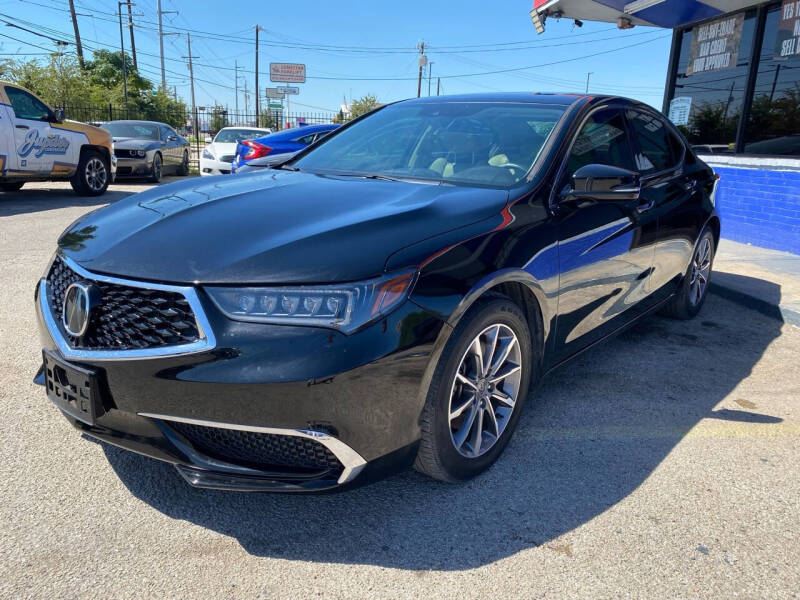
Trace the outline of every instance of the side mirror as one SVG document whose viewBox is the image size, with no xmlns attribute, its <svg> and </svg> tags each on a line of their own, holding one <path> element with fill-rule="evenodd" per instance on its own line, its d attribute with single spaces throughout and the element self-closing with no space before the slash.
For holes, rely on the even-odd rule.
<svg viewBox="0 0 800 600">
<path fill-rule="evenodd" d="M 168 135 L 167 140 L 169 142 L 176 141 L 177 139 L 178 138 L 174 135 Z"/>
<path fill-rule="evenodd" d="M 638 199 L 640 194 L 640 181 L 639 174 L 635 172 L 609 165 L 595 164 L 589 164 L 578 169 L 572 176 L 570 185 L 566 186 L 561 195 L 563 200 L 580 199 L 584 198 L 602 201 L 622 201 Z"/>
<path fill-rule="evenodd" d="M 64 110 L 59 108 L 60 109 L 55 109 L 53 115 L 54 121 L 57 123 L 61 123 L 64 119 Z"/>
</svg>

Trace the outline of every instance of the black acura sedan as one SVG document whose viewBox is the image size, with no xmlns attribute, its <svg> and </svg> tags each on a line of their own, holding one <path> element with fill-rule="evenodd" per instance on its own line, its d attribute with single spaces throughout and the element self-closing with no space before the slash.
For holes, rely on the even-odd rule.
<svg viewBox="0 0 800 600">
<path fill-rule="evenodd" d="M 549 370 L 655 310 L 691 319 L 702 307 L 721 226 L 714 207 L 715 176 L 666 118 L 646 105 L 616 97 L 513 93 L 426 98 L 390 104 L 354 121 L 280 167 L 235 178 L 217 177 L 175 183 L 138 194 L 80 218 L 59 238 L 57 251 L 35 293 L 45 362 L 37 377 L 50 399 L 75 427 L 91 436 L 172 464 L 192 486 L 238 490 L 317 491 L 356 485 L 411 465 L 434 478 L 453 482 L 475 476 L 497 460 L 515 430 L 531 386 Z"/>
</svg>

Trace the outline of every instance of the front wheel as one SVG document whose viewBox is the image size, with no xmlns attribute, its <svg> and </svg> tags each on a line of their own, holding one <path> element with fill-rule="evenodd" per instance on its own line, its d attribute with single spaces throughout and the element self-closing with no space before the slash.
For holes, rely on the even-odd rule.
<svg viewBox="0 0 800 600">
<path fill-rule="evenodd" d="M 76 194 L 83 196 L 95 196 L 102 195 L 108 188 L 110 177 L 110 173 L 107 158 L 97 150 L 84 150 L 81 154 L 78 166 L 70 181 L 71 186 Z"/>
<path fill-rule="evenodd" d="M 153 159 L 151 170 L 151 174 L 148 179 L 149 182 L 154 183 L 159 183 L 161 179 L 162 173 L 162 159 L 160 153 L 156 153 Z"/>
<path fill-rule="evenodd" d="M 189 174 L 189 156 L 187 151 L 184 151 L 182 159 L 177 171 L 177 175 L 181 176 L 185 176 Z"/>
<path fill-rule="evenodd" d="M 518 423 L 531 379 L 536 375 L 532 356 L 531 335 L 520 308 L 506 298 L 493 298 L 481 301 L 462 318 L 445 347 L 433 376 L 421 420 L 422 437 L 415 465 L 416 469 L 434 478 L 451 482 L 472 478 L 491 466 L 503 451 Z"/>
<path fill-rule="evenodd" d="M 25 182 L 4 182 L 0 184 L 0 189 L 4 192 L 15 192 L 20 190 L 23 186 Z"/>
<path fill-rule="evenodd" d="M 679 319 L 690 319 L 698 314 L 706 298 L 715 252 L 715 240 L 712 232 L 707 226 L 702 232 L 696 246 L 690 263 L 679 290 L 668 302 L 661 311 L 666 316 Z"/>
</svg>

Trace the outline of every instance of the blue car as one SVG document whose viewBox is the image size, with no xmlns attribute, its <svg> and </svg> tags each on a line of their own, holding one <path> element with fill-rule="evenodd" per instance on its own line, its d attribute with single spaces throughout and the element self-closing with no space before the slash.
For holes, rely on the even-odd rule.
<svg viewBox="0 0 800 600">
<path fill-rule="evenodd" d="M 301 150 L 325 136 L 341 126 L 337 124 L 322 124 L 320 125 L 308 125 L 286 130 L 250 140 L 242 140 L 237 143 L 234 159 L 232 163 L 232 172 L 246 165 L 257 166 L 259 162 L 266 160 L 265 166 L 275 163 L 274 157 L 284 154 L 289 155 Z"/>
</svg>

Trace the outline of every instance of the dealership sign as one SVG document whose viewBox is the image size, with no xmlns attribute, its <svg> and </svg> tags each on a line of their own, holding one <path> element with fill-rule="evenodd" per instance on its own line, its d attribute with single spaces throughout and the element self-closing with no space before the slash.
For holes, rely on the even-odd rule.
<svg viewBox="0 0 800 600">
<path fill-rule="evenodd" d="M 800 55 L 800 0 L 784 0 L 781 6 L 777 32 L 775 54 L 774 58 L 780 60 L 785 60 L 793 56 Z"/>
<path fill-rule="evenodd" d="M 284 99 L 284 94 L 278 90 L 280 89 L 276 87 L 266 87 L 266 94 L 267 98 L 276 99 Z"/>
<path fill-rule="evenodd" d="M 270 81 L 274 82 L 295 83 L 306 83 L 306 68 L 304 64 L 286 63 L 270 63 Z"/>
<path fill-rule="evenodd" d="M 743 13 L 738 14 L 693 27 L 692 34 L 689 62 L 686 73 L 688 75 L 725 69 L 737 66 L 738 55 L 744 17 Z"/>
<path fill-rule="evenodd" d="M 293 86 L 281 86 L 276 88 L 278 91 L 284 95 L 296 95 L 300 93 L 299 87 Z"/>
</svg>

